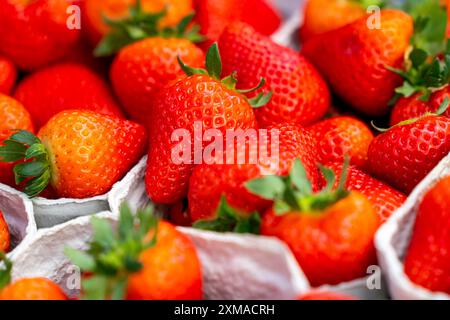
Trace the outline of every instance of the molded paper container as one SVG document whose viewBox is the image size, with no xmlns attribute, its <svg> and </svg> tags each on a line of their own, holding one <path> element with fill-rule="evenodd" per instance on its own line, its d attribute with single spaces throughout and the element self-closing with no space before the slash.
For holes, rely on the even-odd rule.
<svg viewBox="0 0 450 320">
<path fill-rule="evenodd" d="M 425 193 L 437 183 L 443 177 L 450 175 L 450 154 L 415 188 L 403 206 L 397 210 L 393 216 L 381 227 L 376 236 L 375 242 L 378 254 L 378 258 L 389 287 L 390 294 L 393 299 L 450 299 L 450 295 L 443 293 L 435 293 L 430 291 L 411 282 L 403 270 L 403 260 L 410 241 L 418 207 Z"/>
<path fill-rule="evenodd" d="M 10 187 L 0 183 L 0 208 L 8 225 L 11 238 L 11 249 L 8 253 L 8 257 L 13 257 L 20 248 L 25 240 L 37 231 L 33 213 L 33 207 L 31 201 L 21 193 Z"/>
</svg>

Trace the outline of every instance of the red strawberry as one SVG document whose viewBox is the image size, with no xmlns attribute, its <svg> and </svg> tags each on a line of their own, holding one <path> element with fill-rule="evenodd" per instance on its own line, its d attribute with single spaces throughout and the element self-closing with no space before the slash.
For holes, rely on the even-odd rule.
<svg viewBox="0 0 450 320">
<path fill-rule="evenodd" d="M 404 124 L 400 124 L 391 128 L 386 132 L 380 135 L 374 139 L 369 148 L 368 155 L 368 163 L 369 171 L 375 176 L 389 183 L 401 191 L 409 194 L 417 184 L 438 164 L 440 160 L 450 152 L 450 118 L 434 115 L 424 116 L 424 117 L 412 120 Z"/>
<path fill-rule="evenodd" d="M 39 194 L 50 184 L 60 197 L 75 198 L 85 198 L 103 194 L 110 190 L 113 184 L 123 177 L 144 153 L 146 141 L 145 129 L 139 125 L 114 116 L 103 115 L 91 111 L 75 110 L 61 112 L 55 116 L 39 131 L 38 138 L 27 131 L 21 131 L 13 135 L 5 142 L 5 146 L 0 148 L 0 152 L 4 157 L 3 161 L 15 161 L 25 158 L 33 160 L 17 166 L 14 168 L 17 182 L 26 181 L 25 193 L 32 197 Z M 17 154 L 17 147 L 21 152 Z"/>
<path fill-rule="evenodd" d="M 314 138 L 305 130 L 289 123 L 268 128 L 269 139 L 272 131 L 279 133 L 278 148 L 278 163 L 274 163 L 270 166 L 266 163 L 251 163 L 247 161 L 243 164 L 201 164 L 194 169 L 190 180 L 188 197 L 189 203 L 189 213 L 193 222 L 202 219 L 210 219 L 216 217 L 216 210 L 223 195 L 229 205 L 238 211 L 244 213 L 262 212 L 270 206 L 270 202 L 248 192 L 245 187 L 246 182 L 262 175 L 274 174 L 283 175 L 287 174 L 294 159 L 301 159 L 305 165 L 308 176 L 313 183 L 313 190 L 319 190 L 319 176 L 316 164 L 317 163 Z M 262 142 L 270 146 L 272 140 Z M 258 154 L 258 148 L 249 151 Z"/>
<path fill-rule="evenodd" d="M 12 62 L 12 61 L 5 57 L 0 56 L 0 93 L 9 94 L 10 94 L 12 89 L 16 82 L 17 76 L 17 71 L 15 66 Z"/>
<path fill-rule="evenodd" d="M 376 255 L 373 240 L 375 233 L 381 223 L 369 200 L 358 192 L 348 191 L 344 189 L 345 179 L 341 178 L 341 183 L 336 190 L 332 191 L 335 177 L 332 170 L 321 168 L 327 179 L 327 186 L 323 191 L 316 193 L 312 192 L 310 185 L 304 174 L 305 170 L 300 161 L 296 161 L 291 170 L 289 177 L 276 179 L 276 176 L 265 177 L 254 180 L 246 184 L 249 189 L 267 199 L 275 200 L 273 208 L 268 210 L 263 217 L 261 228 L 261 235 L 278 237 L 290 247 L 298 262 L 312 286 L 319 286 L 325 284 L 336 284 L 365 276 L 368 266 L 376 263 Z"/>
<path fill-rule="evenodd" d="M 405 259 L 404 266 L 405 272 L 413 282 L 430 290 L 435 291 L 444 292 L 450 295 L 450 252 L 448 249 L 450 245 L 450 203 L 448 199 L 450 198 L 450 177 L 446 177 L 441 180 L 430 190 L 426 193 L 419 206 L 410 244 Z"/>
<path fill-rule="evenodd" d="M 350 166 L 348 170 L 347 182 L 346 183 L 346 188 L 351 191 L 356 191 L 367 197 L 371 202 L 375 210 L 378 214 L 383 222 L 391 216 L 406 200 L 406 195 L 401 192 L 396 190 L 388 185 L 372 177 L 355 167 Z M 341 175 L 342 171 L 342 163 L 327 163 L 326 166 L 332 169 L 337 175 Z M 337 188 L 338 182 L 337 180 L 335 185 Z"/>
<path fill-rule="evenodd" d="M 310 124 L 322 118 L 325 114 L 330 105 L 330 96 L 327 86 L 313 66 L 302 56 L 290 49 L 275 44 L 268 38 L 258 33 L 251 27 L 242 23 L 234 23 L 226 28 L 219 41 L 219 45 L 222 53 L 225 75 L 237 71 L 241 87 L 255 87 L 263 76 L 267 83 L 265 87 L 273 91 L 273 99 L 263 108 L 258 108 L 255 112 L 259 125 L 263 127 L 278 123 L 291 122 L 302 125 Z M 252 97 L 257 93 L 253 93 L 248 96 Z"/>
<path fill-rule="evenodd" d="M 196 12 L 196 20 L 201 27 L 201 32 L 208 40 L 205 44 L 206 47 L 218 40 L 226 26 L 235 21 L 241 21 L 250 25 L 259 32 L 265 35 L 270 35 L 276 31 L 281 25 L 281 19 L 279 13 L 265 0 L 195 0 Z"/>
<path fill-rule="evenodd" d="M 366 165 L 367 157 L 367 152 L 370 144 L 374 137 L 370 129 L 364 123 L 357 119 L 352 117 L 343 116 L 328 119 L 308 127 L 309 132 L 314 136 L 317 142 L 318 158 L 320 163 L 337 162 L 342 163 L 346 154 L 350 159 L 350 163 L 362 168 Z"/>
<path fill-rule="evenodd" d="M 401 83 L 401 78 L 386 67 L 401 67 L 405 52 L 409 45 L 409 41 L 413 31 L 413 21 L 411 17 L 402 11 L 392 10 L 382 10 L 380 18 L 380 28 L 368 28 L 368 18 L 364 17 L 352 23 L 338 29 L 317 36 L 306 42 L 302 52 L 316 65 L 328 81 L 335 92 L 355 109 L 372 116 L 384 115 L 388 110 L 388 103 L 394 95 L 394 91 Z"/>
<path fill-rule="evenodd" d="M 69 6 L 75 3 L 75 1 L 69 0 L 46 0 L 22 1 L 0 0 L 0 51 L 9 58 L 21 69 L 30 70 L 42 67 L 64 56 L 72 47 L 77 42 L 80 32 L 76 29 L 69 29 L 67 23 L 70 15 L 66 12 Z"/>
<path fill-rule="evenodd" d="M 194 127 L 196 123 L 202 125 L 196 131 L 203 135 L 207 129 L 214 129 L 225 138 L 227 130 L 245 129 L 255 128 L 256 123 L 251 105 L 244 96 L 235 89 L 235 79 L 231 76 L 219 81 L 221 70 L 220 58 L 217 45 L 213 45 L 209 50 L 206 61 L 209 75 L 203 70 L 199 69 L 195 70 L 183 64 L 183 68 L 190 76 L 166 86 L 157 96 L 151 122 L 149 126 L 151 139 L 146 176 L 146 185 L 148 194 L 152 200 L 157 203 L 172 204 L 184 198 L 187 194 L 189 178 L 194 167 Z M 268 97 L 259 97 L 262 99 L 251 101 L 257 104 L 263 104 Z M 209 143 L 202 141 L 199 146 L 202 152 Z M 178 132 L 187 136 L 175 138 L 172 135 Z M 176 148 L 181 146 L 182 150 Z"/>
<path fill-rule="evenodd" d="M 8 225 L 4 218 L 2 211 L 0 209 L 0 252 L 7 252 L 10 248 L 10 234 Z"/>
<path fill-rule="evenodd" d="M 112 95 L 106 83 L 95 73 L 83 65 L 71 63 L 63 63 L 54 65 L 36 72 L 30 75 L 20 82 L 15 91 L 14 97 L 22 103 L 30 113 L 35 124 L 39 128 L 43 126 L 51 117 L 64 110 L 71 109 L 85 109 L 105 114 L 121 116 L 121 112 Z"/>
<path fill-rule="evenodd" d="M 300 296 L 297 300 L 355 300 L 357 299 L 353 297 L 345 294 L 337 293 L 325 291 L 320 291 L 316 290 L 318 291 L 311 291 L 307 293 Z"/>
</svg>

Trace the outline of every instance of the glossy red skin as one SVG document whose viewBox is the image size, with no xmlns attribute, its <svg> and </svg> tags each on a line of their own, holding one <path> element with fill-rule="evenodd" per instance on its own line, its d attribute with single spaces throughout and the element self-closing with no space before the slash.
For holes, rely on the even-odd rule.
<svg viewBox="0 0 450 320">
<path fill-rule="evenodd" d="M 314 138 L 305 130 L 295 125 L 285 124 L 269 127 L 268 131 L 279 130 L 279 162 L 274 161 L 270 166 L 262 163 L 257 164 L 248 162 L 244 164 L 202 164 L 195 168 L 190 179 L 188 196 L 190 217 L 193 222 L 202 219 L 215 218 L 215 212 L 222 196 L 225 195 L 228 203 L 242 213 L 264 212 L 272 203 L 254 195 L 247 190 L 245 186 L 246 182 L 262 175 L 274 174 L 281 175 L 287 174 L 294 160 L 301 159 L 307 171 L 308 177 L 312 182 L 314 190 L 319 190 L 320 179 L 318 173 L 315 143 Z"/>
<path fill-rule="evenodd" d="M 179 56 L 184 63 L 194 68 L 199 68 L 203 67 L 205 58 L 202 50 L 186 39 L 180 39 L 148 38 L 125 47 L 118 53 L 112 65 L 110 73 L 111 79 L 115 92 L 122 103 L 127 114 L 137 121 L 145 125 L 150 121 L 155 95 L 166 85 L 170 82 L 182 77 L 186 76 L 179 65 L 177 58 Z"/>
<path fill-rule="evenodd" d="M 450 177 L 446 177 L 441 180 L 430 190 L 426 193 L 419 206 L 410 244 L 405 258 L 404 267 L 405 272 L 409 277 L 411 281 L 432 291 L 444 292 L 450 295 L 450 253 L 448 249 L 450 245 L 450 204 L 448 200 L 450 197 Z"/>
<path fill-rule="evenodd" d="M 409 194 L 418 183 L 438 164 L 440 160 L 450 152 L 450 118 L 439 116 L 427 116 L 409 124 L 392 127 L 391 129 L 375 138 L 369 148 L 368 155 L 368 166 L 370 173 L 382 180 L 387 182 L 391 185 L 404 193 Z"/>
<path fill-rule="evenodd" d="M 291 122 L 301 125 L 307 125 L 319 120 L 325 115 L 330 105 L 330 95 L 327 85 L 313 66 L 302 56 L 291 49 L 280 46 L 272 42 L 269 38 L 258 33 L 251 27 L 242 23 L 234 23 L 226 28 L 219 41 L 219 46 L 223 63 L 223 75 L 226 76 L 237 70 L 238 87 L 242 89 L 252 88 L 258 85 L 262 77 L 267 81 L 262 90 L 273 91 L 273 96 L 270 102 L 265 106 L 254 110 L 258 123 L 262 128 L 279 123 Z M 250 93 L 248 97 L 254 97 L 256 93 Z"/>
<path fill-rule="evenodd" d="M 309 281 L 314 287 L 326 284 L 336 284 L 365 276 L 367 272 L 367 267 L 376 263 L 376 255 L 373 243 L 373 237 L 379 226 L 380 221 L 371 204 L 367 198 L 356 192 L 352 192 L 350 195 L 321 212 L 304 213 L 300 212 L 290 212 L 279 217 L 270 209 L 263 217 L 261 228 L 261 235 L 278 237 L 289 246 Z"/>
<path fill-rule="evenodd" d="M 72 63 L 61 63 L 40 70 L 30 75 L 20 82 L 15 91 L 14 97 L 23 104 L 30 113 L 37 128 L 41 128 L 53 116 L 62 111 L 70 109 L 87 110 L 94 111 L 99 113 L 123 117 L 120 108 L 114 99 L 110 90 L 106 82 L 94 72 L 85 66 L 80 64 Z"/>
<path fill-rule="evenodd" d="M 23 278 L 15 282 L 0 290 L 0 300 L 67 300 L 67 297 L 60 287 L 53 282 L 45 278 Z"/>
<path fill-rule="evenodd" d="M 382 222 L 386 221 L 406 200 L 407 196 L 403 193 L 374 178 L 364 172 L 353 166 L 348 167 L 348 173 L 346 185 L 346 188 L 351 191 L 356 191 L 367 197 L 371 202 L 375 210 L 378 214 Z M 340 177 L 342 170 L 342 163 L 328 163 L 324 166 L 333 169 L 337 177 Z M 339 179 L 337 179 L 335 186 L 337 187 Z"/>
<path fill-rule="evenodd" d="M 446 98 L 450 98 L 450 87 L 446 85 L 446 87 L 440 90 L 433 93 L 430 98 L 427 102 L 420 100 L 421 94 L 416 94 L 408 98 L 403 97 L 397 102 L 392 111 L 391 116 L 390 125 L 393 126 L 403 121 L 415 118 L 422 116 L 427 113 L 436 112 L 445 99 Z M 450 115 L 450 109 L 446 109 L 448 110 L 442 115 L 449 117 Z"/>
<path fill-rule="evenodd" d="M 381 29 L 369 29 L 367 25 L 368 18 L 364 17 L 356 21 L 338 29 L 330 31 L 312 38 L 305 43 L 302 51 L 317 67 L 329 83 L 334 92 L 354 108 L 370 116 L 379 116 L 387 113 L 389 109 L 388 103 L 394 94 L 394 90 L 403 83 L 401 77 L 386 69 L 385 65 L 401 69 L 404 59 L 404 54 L 409 45 L 409 41 L 413 31 L 413 22 L 411 17 L 403 12 L 395 10 L 382 10 L 380 19 L 381 23 Z"/>
<path fill-rule="evenodd" d="M 176 164 L 172 160 L 172 149 L 179 145 L 181 141 L 171 141 L 171 136 L 176 129 L 186 129 L 193 140 L 194 134 L 194 122 L 198 121 L 202 123 L 202 134 L 207 129 L 218 129 L 225 138 L 227 129 L 243 129 L 256 128 L 256 123 L 253 111 L 251 107 L 243 96 L 227 88 L 219 82 L 208 76 L 202 75 L 195 75 L 170 84 L 159 93 L 156 99 L 153 119 L 149 126 L 150 134 L 150 145 L 146 175 L 146 180 L 147 193 L 155 203 L 172 204 L 183 199 L 187 195 L 189 179 L 194 166 L 193 162 Z M 201 149 L 210 144 L 210 142 L 204 142 Z M 193 145 L 191 151 L 195 151 Z"/>
<path fill-rule="evenodd" d="M 276 31 L 281 25 L 281 18 L 279 13 L 265 0 L 195 0 L 196 14 L 195 21 L 201 26 L 201 33 L 207 37 L 207 41 L 201 45 L 206 49 L 214 42 L 218 40 L 226 26 L 235 21 L 241 21 L 250 25 L 259 32 L 265 35 L 270 35 Z"/>
<path fill-rule="evenodd" d="M 343 163 L 345 155 L 349 156 L 350 163 L 361 168 L 365 167 L 367 160 L 367 152 L 370 144 L 374 137 L 373 134 L 367 125 L 354 117 L 341 116 L 327 119 L 308 127 L 309 132 L 314 136 L 317 142 L 318 158 L 320 163 L 337 162 Z"/>
<path fill-rule="evenodd" d="M 303 295 L 299 296 L 297 300 L 357 300 L 356 298 L 349 295 L 347 295 L 339 293 L 324 291 L 311 291 Z"/>
<path fill-rule="evenodd" d="M 0 57 L 0 93 L 9 94 L 11 93 L 12 89 L 16 82 L 17 78 L 17 70 L 15 66 L 11 60 L 5 57 L 1 56 Z"/>
<path fill-rule="evenodd" d="M 70 30 L 67 26 L 67 20 L 70 16 L 66 12 L 67 8 L 76 2 L 71 0 L 42 0 L 30 1 L 8 0 L 0 0 L 0 52 L 11 59 L 20 69 L 27 70 L 33 70 L 44 66 L 64 56 L 72 47 L 77 41 L 81 31 L 76 29 Z"/>
<path fill-rule="evenodd" d="M 10 248 L 10 235 L 8 226 L 3 214 L 1 210 L 0 211 L 0 252 L 8 252 Z"/>
</svg>

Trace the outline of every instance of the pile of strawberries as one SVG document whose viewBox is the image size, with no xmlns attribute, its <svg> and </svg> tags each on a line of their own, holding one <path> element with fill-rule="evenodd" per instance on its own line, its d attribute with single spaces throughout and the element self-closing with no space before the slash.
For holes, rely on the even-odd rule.
<svg viewBox="0 0 450 320">
<path fill-rule="evenodd" d="M 149 208 L 133 213 L 123 204 L 117 228 L 102 219 L 92 218 L 94 237 L 86 253 L 69 249 L 66 254 L 84 271 L 81 298 L 104 299 L 202 299 L 201 263 L 192 242 L 173 226 L 179 225 L 217 232 L 251 233 L 277 237 L 288 245 L 312 286 L 334 285 L 366 276 L 368 266 L 378 263 L 373 241 L 377 230 L 402 205 L 410 193 L 450 151 L 450 44 L 447 40 L 447 8 L 438 0 L 408 1 L 401 6 L 388 1 L 308 0 L 303 11 L 304 22 L 299 31 L 301 52 L 277 44 L 269 37 L 281 27 L 281 15 L 268 0 L 38 0 L 32 1 L 0 0 L 0 182 L 18 189 L 31 198 L 39 196 L 50 199 L 70 198 L 83 199 L 107 193 L 144 155 L 148 156 L 145 180 L 146 192 L 153 203 L 164 208 L 166 222 Z M 433 291 L 450 292 L 449 179 L 445 179 L 423 198 L 404 268 L 411 281 Z M 67 299 L 66 295 L 49 279 L 23 279 L 7 286 L 12 265 L 5 255 L 0 280 L 0 299 Z M 195 134 L 242 132 L 263 129 L 278 140 L 231 142 L 231 149 L 210 151 L 210 141 L 196 141 Z M 174 133 L 183 131 L 202 152 L 202 162 L 174 162 L 174 152 L 180 154 Z M 7 224 L 0 211 L 0 251 L 8 252 L 11 242 Z M 260 144 L 277 144 L 277 161 L 262 161 Z M 345 299 L 338 295 L 312 292 L 301 299 Z M 197 157 L 193 149 L 188 158 Z"/>
</svg>

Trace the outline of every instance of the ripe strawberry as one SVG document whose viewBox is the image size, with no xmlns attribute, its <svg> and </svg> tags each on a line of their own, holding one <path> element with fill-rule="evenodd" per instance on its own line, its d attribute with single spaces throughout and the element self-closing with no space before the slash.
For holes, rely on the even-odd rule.
<svg viewBox="0 0 450 320">
<path fill-rule="evenodd" d="M 0 57 L 0 93 L 6 94 L 10 94 L 12 89 L 14 86 L 16 82 L 17 76 L 17 71 L 15 66 L 12 62 L 12 61 L 5 57 L 1 56 Z"/>
<path fill-rule="evenodd" d="M 37 128 L 44 126 L 51 117 L 64 110 L 73 109 L 82 109 L 91 110 L 100 113 L 119 116 L 122 115 L 119 107 L 116 103 L 106 83 L 95 73 L 83 65 L 71 63 L 62 63 L 45 68 L 30 75 L 20 82 L 13 96 L 22 103 L 30 113 Z"/>
<path fill-rule="evenodd" d="M 405 272 L 413 282 L 430 290 L 444 292 L 450 294 L 450 258 L 448 248 L 450 241 L 450 233 L 448 232 L 450 225 L 450 204 L 448 200 L 450 196 L 450 177 L 446 177 L 441 180 L 430 190 L 426 193 L 419 206 L 410 244 L 404 262 L 404 268 Z"/>
<path fill-rule="evenodd" d="M 370 145 L 368 153 L 368 163 L 369 171 L 376 177 L 387 182 L 396 188 L 406 193 L 410 193 L 419 182 L 438 164 L 440 160 L 450 152 L 450 119 L 446 117 L 435 115 L 427 115 L 420 118 L 410 120 L 399 124 L 389 129 L 384 133 L 376 137 Z M 446 100 L 446 107 L 449 100 Z"/>
<path fill-rule="evenodd" d="M 0 148 L 0 152 L 4 157 L 3 161 L 15 161 L 26 158 L 34 160 L 16 166 L 14 170 L 17 184 L 26 180 L 25 192 L 31 197 L 40 194 L 49 183 L 60 197 L 75 198 L 85 198 L 103 194 L 111 189 L 113 184 L 123 177 L 128 170 L 137 162 L 144 152 L 146 141 L 144 128 L 137 124 L 113 116 L 103 115 L 91 111 L 75 110 L 61 112 L 54 117 L 39 131 L 38 138 L 27 131 L 21 131 L 13 135 L 5 142 L 5 146 Z"/>
<path fill-rule="evenodd" d="M 308 0 L 304 9 L 304 21 L 300 31 L 300 38 L 302 41 L 306 41 L 313 36 L 333 30 L 337 29 L 354 21 L 365 16 L 366 12 L 365 8 L 361 2 L 350 0 Z"/>
<path fill-rule="evenodd" d="M 338 293 L 326 291 L 322 291 L 314 290 L 316 291 L 311 291 L 307 293 L 300 296 L 297 300 L 357 300 L 356 298 L 345 294 Z"/>
<path fill-rule="evenodd" d="M 46 278 L 23 278 L 11 283 L 11 277 L 10 275 L 12 267 L 12 262 L 6 258 L 4 253 L 0 252 L 0 262 L 3 262 L 3 266 L 0 270 L 0 300 L 67 300 L 67 297 L 58 285 Z"/>
<path fill-rule="evenodd" d="M 0 119 L 3 119 L 0 123 L 0 146 L 2 146 L 4 141 L 12 134 L 12 130 L 21 129 L 33 132 L 34 130 L 30 115 L 20 102 L 6 95 L 0 94 Z M 13 168 L 16 163 L 12 162 L 0 162 L 0 182 L 12 186 L 16 185 L 13 172 Z M 0 159 L 3 155 L 0 151 Z"/>
<path fill-rule="evenodd" d="M 328 81 L 335 92 L 355 109 L 372 116 L 384 115 L 388 110 L 388 103 L 394 94 L 394 90 L 401 82 L 401 78 L 386 67 L 401 67 L 405 52 L 409 45 L 409 41 L 413 31 L 413 22 L 411 17 L 402 11 L 392 10 L 382 10 L 380 18 L 380 28 L 368 28 L 368 18 L 364 17 L 339 29 L 333 30 L 317 36 L 306 42 L 303 48 L 303 52 L 319 69 Z"/>
<path fill-rule="evenodd" d="M 208 73 L 204 70 L 190 68 L 183 64 L 182 68 L 190 76 L 165 87 L 158 95 L 155 101 L 152 119 L 149 126 L 151 139 L 146 176 L 147 193 L 155 203 L 172 204 L 181 200 L 187 195 L 189 178 L 196 162 L 198 151 L 202 152 L 209 143 L 205 141 L 200 143 L 200 151 L 197 147 L 198 141 L 194 146 L 195 131 L 203 136 L 208 129 L 213 129 L 225 138 L 227 130 L 244 130 L 257 127 L 251 104 L 262 105 L 271 97 L 261 95 L 254 99 L 249 101 L 235 88 L 236 80 L 233 75 L 221 80 L 219 79 L 221 72 L 221 63 L 217 45 L 213 45 L 208 52 L 206 62 Z M 180 141 L 180 137 L 173 139 L 172 135 L 178 133 L 184 135 Z"/>
<path fill-rule="evenodd" d="M 4 218 L 2 211 L 0 209 L 0 252 L 7 252 L 10 248 L 10 237 L 9 228 L 7 223 Z"/>
<path fill-rule="evenodd" d="M 88 278 L 83 280 L 83 292 L 87 299 L 103 299 L 154 300 L 189 300 L 202 298 L 202 276 L 200 263 L 194 246 L 190 239 L 167 222 L 157 220 L 151 208 L 139 211 L 134 216 L 126 205 L 121 206 L 119 224 L 115 232 L 109 222 L 93 217 L 94 239 L 86 253 L 71 249 L 66 250 L 66 254 L 84 271 L 92 275 Z"/>
<path fill-rule="evenodd" d="M 330 105 L 330 96 L 327 86 L 313 66 L 302 56 L 290 49 L 275 44 L 268 38 L 258 33 L 251 27 L 242 23 L 234 23 L 226 28 L 219 41 L 219 45 L 222 53 L 225 75 L 229 74 L 235 70 L 238 74 L 241 88 L 256 86 L 262 76 L 267 82 L 265 87 L 273 91 L 273 98 L 265 107 L 256 109 L 255 113 L 259 125 L 263 127 L 278 123 L 291 122 L 302 125 L 308 125 L 322 118 L 325 114 Z M 252 97 L 257 93 L 250 93 L 248 97 Z"/>
<path fill-rule="evenodd" d="M 206 36 L 207 40 L 204 47 L 207 47 L 218 40 L 226 26 L 233 22 L 240 21 L 244 22 L 250 25 L 259 32 L 265 35 L 270 35 L 276 31 L 281 25 L 281 18 L 279 13 L 265 0 L 195 0 L 196 20 L 199 24 L 201 28 L 201 33 Z"/>
<path fill-rule="evenodd" d="M 110 30 L 110 26 L 105 21 L 105 17 L 111 20 L 116 20 L 126 18 L 129 13 L 129 8 L 139 2 L 135 0 L 85 0 L 83 9 L 84 19 L 86 23 L 86 30 L 88 37 L 92 44 L 96 45 Z M 144 13 L 159 13 L 166 9 L 167 13 L 165 17 L 160 24 L 161 27 L 175 26 L 186 16 L 193 11 L 193 7 L 192 0 L 140 0 Z"/>
<path fill-rule="evenodd" d="M 346 154 L 350 159 L 350 163 L 361 168 L 365 167 L 367 159 L 367 152 L 370 144 L 374 137 L 370 129 L 361 121 L 353 117 L 342 116 L 328 119 L 308 127 L 309 132 L 314 136 L 317 142 L 318 159 L 320 163 L 337 162 L 342 163 Z"/>
<path fill-rule="evenodd" d="M 357 168 L 351 165 L 348 170 L 347 182 L 346 183 L 346 188 L 351 191 L 356 191 L 367 197 L 371 202 L 375 211 L 377 212 L 382 222 L 386 221 L 406 200 L 406 195 L 384 183 L 370 176 Z M 341 175 L 342 171 L 342 163 L 327 163 L 326 167 L 331 168 L 337 175 Z M 336 181 L 335 188 L 338 185 L 338 181 Z"/>
<path fill-rule="evenodd" d="M 0 52 L 9 58 L 21 69 L 30 70 L 42 67 L 64 56 L 72 47 L 78 39 L 80 32 L 76 29 L 68 29 L 67 22 L 70 16 L 66 12 L 68 7 L 76 2 L 69 0 L 46 0 L 22 1 L 0 0 Z"/>
<path fill-rule="evenodd" d="M 288 177 L 279 179 L 275 183 L 274 176 L 270 176 L 270 184 L 267 177 L 260 178 L 247 183 L 248 189 L 267 199 L 275 200 L 273 208 L 268 210 L 263 217 L 260 234 L 278 237 L 290 247 L 298 262 L 312 286 L 319 286 L 325 284 L 335 284 L 352 280 L 365 275 L 368 266 L 376 263 L 376 256 L 373 241 L 374 235 L 381 223 L 369 200 L 358 192 L 348 191 L 344 188 L 346 171 L 344 167 L 339 187 L 332 192 L 335 177 L 332 170 L 321 168 L 327 180 L 327 187 L 319 193 L 312 193 L 310 182 L 305 178 L 305 170 L 300 161 L 296 160 Z"/>
<path fill-rule="evenodd" d="M 316 146 L 314 138 L 305 130 L 290 124 L 275 125 L 268 128 L 268 140 L 258 141 L 265 144 L 270 148 L 272 141 L 277 144 L 278 151 L 277 158 L 271 163 L 267 163 L 258 157 L 259 148 L 251 149 L 247 152 L 255 153 L 258 164 L 250 162 L 250 156 L 244 164 L 203 164 L 196 166 L 190 179 L 188 196 L 190 217 L 193 222 L 203 219 L 212 219 L 216 217 L 216 210 L 223 195 L 229 205 L 242 214 L 250 214 L 254 212 L 264 212 L 272 203 L 248 192 L 245 187 L 246 182 L 262 175 L 276 174 L 281 175 L 287 174 L 294 160 L 300 158 L 305 165 L 308 178 L 312 181 L 314 190 L 319 190 L 319 173 L 316 166 L 317 160 L 315 156 L 316 152 Z M 270 139 L 272 131 L 279 135 L 278 142 Z"/>
</svg>

